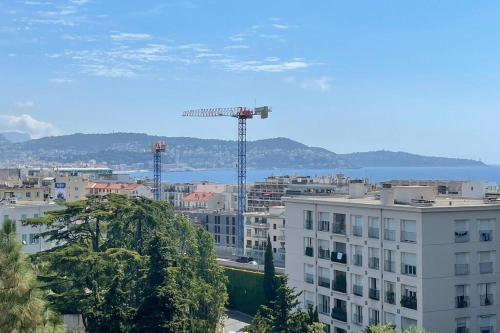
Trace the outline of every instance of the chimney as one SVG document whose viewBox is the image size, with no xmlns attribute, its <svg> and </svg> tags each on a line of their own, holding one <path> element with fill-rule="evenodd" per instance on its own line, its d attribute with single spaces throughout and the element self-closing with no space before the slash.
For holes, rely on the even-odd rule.
<svg viewBox="0 0 500 333">
<path fill-rule="evenodd" d="M 366 192 L 366 187 L 363 180 L 351 180 L 349 183 L 349 197 L 353 199 L 359 198 L 363 198 L 365 196 Z"/>
</svg>

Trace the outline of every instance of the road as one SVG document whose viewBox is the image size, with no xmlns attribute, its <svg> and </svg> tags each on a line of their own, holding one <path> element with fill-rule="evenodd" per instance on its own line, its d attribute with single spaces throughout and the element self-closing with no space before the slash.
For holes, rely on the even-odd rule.
<svg viewBox="0 0 500 333">
<path fill-rule="evenodd" d="M 228 309 L 226 313 L 227 317 L 224 323 L 225 330 L 224 333 L 244 332 L 243 328 L 249 324 L 250 324 L 253 318 L 250 316 L 240 312 L 229 310 Z"/>
</svg>

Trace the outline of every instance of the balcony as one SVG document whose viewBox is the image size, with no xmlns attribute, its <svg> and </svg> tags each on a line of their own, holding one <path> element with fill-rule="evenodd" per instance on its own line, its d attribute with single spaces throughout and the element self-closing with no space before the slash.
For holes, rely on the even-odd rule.
<svg viewBox="0 0 500 333">
<path fill-rule="evenodd" d="M 413 276 L 416 276 L 417 274 L 417 270 L 416 266 L 412 265 L 410 265 L 402 263 L 401 266 L 401 274 Z"/>
<path fill-rule="evenodd" d="M 384 240 L 396 241 L 396 231 L 391 229 L 384 229 Z"/>
<path fill-rule="evenodd" d="M 492 241 L 493 239 L 493 234 L 492 230 L 480 230 L 479 233 L 479 240 L 483 242 Z"/>
<path fill-rule="evenodd" d="M 304 275 L 304 279 L 306 283 L 313 284 L 314 282 L 314 275 L 310 273 L 305 273 Z"/>
<path fill-rule="evenodd" d="M 470 332 L 469 328 L 465 327 L 457 327 L 455 331 L 455 333 L 468 333 Z"/>
<path fill-rule="evenodd" d="M 362 235 L 362 226 L 354 225 L 352 227 L 352 235 L 355 236 L 361 237 Z"/>
<path fill-rule="evenodd" d="M 395 305 L 395 292 L 391 291 L 387 291 L 385 294 L 385 301 L 386 303 Z"/>
<path fill-rule="evenodd" d="M 306 247 L 305 250 L 305 255 L 311 257 L 313 257 L 314 253 L 314 251 L 313 247 Z"/>
<path fill-rule="evenodd" d="M 358 325 L 363 325 L 363 318 L 362 313 L 358 313 L 354 312 L 352 316 L 352 323 Z"/>
<path fill-rule="evenodd" d="M 318 277 L 318 286 L 319 286 L 330 289 L 330 279 L 328 278 L 322 277 Z"/>
<path fill-rule="evenodd" d="M 337 252 L 333 251 L 332 253 L 331 251 L 331 261 L 339 263 L 346 264 L 347 262 L 347 257 L 346 253 L 341 252 Z"/>
<path fill-rule="evenodd" d="M 375 300 L 380 300 L 380 290 L 374 288 L 370 288 L 369 291 L 369 298 Z"/>
<path fill-rule="evenodd" d="M 370 259 L 369 257 L 369 268 L 378 270 L 379 268 L 379 258 L 375 257 L 371 257 Z"/>
<path fill-rule="evenodd" d="M 329 260 L 330 258 L 330 253 L 329 249 L 318 248 L 318 258 L 323 259 Z"/>
<path fill-rule="evenodd" d="M 480 295 L 480 305 L 483 306 L 489 306 L 493 304 L 493 294 L 483 294 L 485 295 Z"/>
<path fill-rule="evenodd" d="M 416 297 L 404 296 L 403 295 L 400 302 L 402 307 L 408 308 L 410 309 L 417 310 L 417 301 Z"/>
<path fill-rule="evenodd" d="M 332 233 L 344 235 L 346 234 L 346 230 L 345 223 L 335 222 L 332 225 Z"/>
<path fill-rule="evenodd" d="M 396 267 L 395 261 L 392 261 L 386 260 L 384 266 L 384 270 L 388 272 L 395 272 L 395 265 Z"/>
<path fill-rule="evenodd" d="M 469 266 L 469 264 L 455 264 L 455 275 L 468 275 L 470 271 Z"/>
<path fill-rule="evenodd" d="M 331 315 L 333 319 L 338 320 L 343 322 L 347 322 L 347 313 L 345 309 L 335 307 L 335 308 L 332 309 L 332 311 Z"/>
<path fill-rule="evenodd" d="M 344 278 L 340 278 L 340 277 L 332 281 L 332 286 L 334 291 L 340 292 L 342 293 L 346 293 L 347 290 L 346 285 L 346 280 L 344 276 Z"/>
<path fill-rule="evenodd" d="M 463 296 L 463 295 L 461 296 L 457 296 L 456 299 L 456 308 L 465 308 L 469 307 L 469 297 L 467 296 Z"/>
<path fill-rule="evenodd" d="M 358 266 L 362 266 L 362 255 L 358 254 L 354 254 L 352 260 L 353 258 L 353 260 L 352 264 Z"/>
<path fill-rule="evenodd" d="M 455 231 L 455 241 L 456 243 L 460 243 L 469 242 L 469 238 L 470 239 L 468 231 L 459 231 L 461 232 Z"/>
<path fill-rule="evenodd" d="M 370 227 L 368 230 L 368 237 L 370 238 L 379 239 L 380 229 L 378 228 Z"/>
<path fill-rule="evenodd" d="M 493 262 L 485 262 L 483 263 L 479 263 L 479 268 L 480 274 L 484 274 L 493 273 Z"/>
<path fill-rule="evenodd" d="M 353 289 L 352 291 L 354 295 L 361 296 L 362 298 L 363 294 L 363 286 L 359 285 L 353 284 L 352 289 Z"/>
<path fill-rule="evenodd" d="M 329 232 L 330 226 L 330 225 L 329 221 L 319 221 L 318 224 L 318 231 Z"/>
<path fill-rule="evenodd" d="M 401 231 L 401 242 L 414 243 L 416 243 L 416 232 L 405 231 Z"/>
<path fill-rule="evenodd" d="M 312 219 L 308 219 L 304 221 L 304 229 L 309 230 L 313 230 L 313 223 Z"/>
</svg>

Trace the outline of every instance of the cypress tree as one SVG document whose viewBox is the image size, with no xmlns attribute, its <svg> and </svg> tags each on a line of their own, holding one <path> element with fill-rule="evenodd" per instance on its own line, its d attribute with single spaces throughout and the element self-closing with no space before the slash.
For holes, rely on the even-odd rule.
<svg viewBox="0 0 500 333">
<path fill-rule="evenodd" d="M 268 305 L 276 299 L 277 281 L 275 275 L 275 269 L 273 259 L 272 247 L 269 234 L 268 236 L 265 254 L 264 271 L 264 275 L 263 284 L 266 304 Z"/>
</svg>

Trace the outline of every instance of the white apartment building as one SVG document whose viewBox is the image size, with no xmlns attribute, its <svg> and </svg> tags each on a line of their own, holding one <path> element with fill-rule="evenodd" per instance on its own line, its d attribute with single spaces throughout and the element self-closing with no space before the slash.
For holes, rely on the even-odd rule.
<svg viewBox="0 0 500 333">
<path fill-rule="evenodd" d="M 342 197 L 306 197 L 284 198 L 285 206 L 287 251 L 286 270 L 291 286 L 302 292 L 301 298 L 302 307 L 317 306 L 321 321 L 328 325 L 327 333 L 364 332 L 367 326 L 380 323 L 391 323 L 400 329 L 416 326 L 435 333 L 492 333 L 500 330 L 500 278 L 499 269 L 500 239 L 500 202 L 482 199 L 448 198 L 436 196 L 434 187 L 412 186 L 384 187 L 379 195 L 366 195 L 360 184 L 353 184 L 351 195 Z"/>
<path fill-rule="evenodd" d="M 42 238 L 35 237 L 44 229 L 40 227 L 23 226 L 21 221 L 27 218 L 33 218 L 42 217 L 45 212 L 63 208 L 53 202 L 39 201 L 18 201 L 14 203 L 6 202 L 0 204 L 0 228 L 2 228 L 4 221 L 9 220 L 16 221 L 16 232 L 23 245 L 23 251 L 28 254 L 36 253 L 45 250 L 49 249 L 54 245 L 51 243 L 46 241 Z"/>
</svg>

